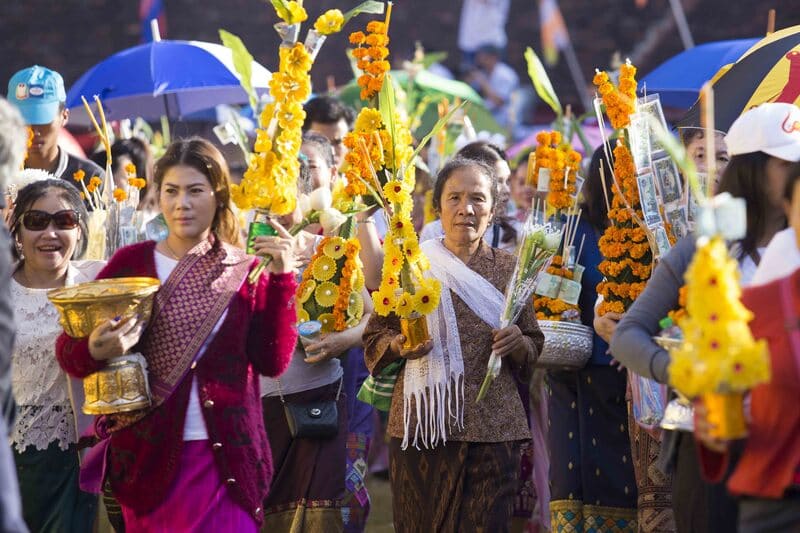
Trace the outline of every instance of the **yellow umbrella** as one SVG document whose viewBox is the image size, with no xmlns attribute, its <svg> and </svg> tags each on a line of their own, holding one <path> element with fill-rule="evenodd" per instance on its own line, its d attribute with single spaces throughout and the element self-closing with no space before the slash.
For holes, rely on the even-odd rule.
<svg viewBox="0 0 800 533">
<path fill-rule="evenodd" d="M 766 102 L 779 102 L 790 103 L 800 106 L 800 24 L 772 33 L 752 46 L 738 61 L 728 68 L 726 72 L 717 75 L 714 85 L 715 101 L 715 128 L 725 132 L 735 119 L 744 111 Z M 695 102 L 679 125 L 686 127 L 700 127 L 699 102 Z"/>
</svg>

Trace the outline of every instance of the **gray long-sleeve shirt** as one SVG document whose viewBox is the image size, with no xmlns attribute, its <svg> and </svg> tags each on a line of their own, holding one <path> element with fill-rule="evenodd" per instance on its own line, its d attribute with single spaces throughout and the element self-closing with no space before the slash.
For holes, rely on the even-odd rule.
<svg viewBox="0 0 800 533">
<path fill-rule="evenodd" d="M 659 321 L 667 316 L 669 312 L 678 308 L 679 290 L 684 284 L 684 274 L 695 252 L 695 243 L 693 235 L 680 240 L 670 252 L 660 261 L 642 294 L 635 301 L 619 324 L 612 338 L 611 351 L 613 356 L 629 369 L 638 374 L 662 383 L 668 383 L 667 369 L 670 361 L 669 353 L 653 341 L 652 337 L 659 333 Z"/>
</svg>

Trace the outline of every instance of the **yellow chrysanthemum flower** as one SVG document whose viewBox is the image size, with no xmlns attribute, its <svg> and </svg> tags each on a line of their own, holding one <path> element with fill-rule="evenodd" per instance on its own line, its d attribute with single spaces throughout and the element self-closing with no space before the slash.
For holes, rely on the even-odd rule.
<svg viewBox="0 0 800 533">
<path fill-rule="evenodd" d="M 270 93 L 276 102 L 280 102 L 288 100 L 299 101 L 304 101 L 308 99 L 311 91 L 310 82 L 307 76 L 300 78 L 291 77 L 288 73 L 278 72 L 274 72 L 269 83 Z"/>
<path fill-rule="evenodd" d="M 128 197 L 126 191 L 120 188 L 116 188 L 113 192 L 113 196 L 114 198 L 117 202 L 121 202 L 125 201 Z"/>
<path fill-rule="evenodd" d="M 299 23 L 305 21 L 308 17 L 305 9 L 294 0 L 289 1 L 281 0 L 277 2 L 273 2 L 276 12 L 283 21 L 290 25 Z"/>
<path fill-rule="evenodd" d="M 324 282 L 319 284 L 314 292 L 315 298 L 318 304 L 323 307 L 330 307 L 334 305 L 338 297 L 339 290 L 338 286 L 329 281 Z"/>
<path fill-rule="evenodd" d="M 356 120 L 354 128 L 356 132 L 371 134 L 376 131 L 382 128 L 382 119 L 380 111 L 373 108 L 365 107 L 360 112 Z"/>
<path fill-rule="evenodd" d="M 349 304 L 347 310 L 347 314 L 349 318 L 360 318 L 363 316 L 364 306 L 364 300 L 362 295 L 358 292 L 355 291 L 350 293 L 349 300 Z"/>
<path fill-rule="evenodd" d="M 422 252 L 418 242 L 415 235 L 412 235 L 405 238 L 404 244 L 403 251 L 409 263 L 417 263 L 422 256 Z"/>
<path fill-rule="evenodd" d="M 290 165 L 294 165 L 298 162 L 292 157 L 298 153 L 302 140 L 300 136 L 290 129 L 284 129 L 275 141 L 275 148 L 283 159 L 281 162 L 289 176 L 296 176 L 297 172 L 295 168 L 289 168 Z M 276 181 L 280 181 L 280 177 L 276 177 Z"/>
<path fill-rule="evenodd" d="M 397 204 L 404 204 L 411 201 L 410 191 L 404 182 L 396 179 L 395 180 L 391 180 L 386 183 L 383 188 L 383 193 L 390 202 Z"/>
<path fill-rule="evenodd" d="M 136 169 L 135 165 L 131 162 L 130 162 L 126 164 L 124 168 L 127 175 L 129 177 L 135 178 L 136 176 Z"/>
<path fill-rule="evenodd" d="M 399 317 L 404 318 L 408 318 L 414 310 L 414 299 L 413 295 L 405 291 L 397 298 L 397 299 L 394 311 Z"/>
<path fill-rule="evenodd" d="M 382 316 L 387 316 L 395 309 L 395 299 L 393 289 L 389 288 L 381 288 L 381 289 L 372 293 L 373 304 L 377 313 Z"/>
<path fill-rule="evenodd" d="M 342 13 L 339 9 L 332 9 L 327 11 L 317 19 L 314 25 L 314 29 L 322 35 L 329 35 L 341 31 L 344 21 L 344 17 Z"/>
<path fill-rule="evenodd" d="M 297 295 L 297 301 L 302 304 L 306 302 L 314 292 L 316 288 L 317 284 L 313 279 L 307 279 L 298 287 L 296 295 Z"/>
<path fill-rule="evenodd" d="M 335 331 L 335 316 L 331 313 L 323 313 L 318 316 L 317 319 L 321 324 L 321 333 L 330 333 Z"/>
<path fill-rule="evenodd" d="M 306 76 L 312 65 L 312 60 L 305 46 L 301 43 L 297 43 L 291 47 L 280 47 L 279 52 L 279 70 L 296 79 Z"/>
<path fill-rule="evenodd" d="M 301 323 L 306 322 L 310 320 L 308 312 L 301 306 L 297 306 L 297 323 Z"/>
<path fill-rule="evenodd" d="M 290 129 L 301 130 L 306 114 L 301 103 L 297 102 L 286 102 L 279 107 L 277 115 L 279 127 L 285 130 Z"/>
<path fill-rule="evenodd" d="M 336 260 L 340 258 L 344 255 L 346 242 L 342 237 L 334 236 L 329 239 L 326 243 L 323 248 L 323 252 L 329 259 Z"/>
<path fill-rule="evenodd" d="M 425 315 L 430 313 L 435 310 L 439 303 L 441 288 L 440 282 L 432 278 L 423 278 L 420 282 L 420 284 L 415 293 L 414 298 L 414 310 L 420 314 Z"/>
<path fill-rule="evenodd" d="M 363 272 L 363 268 L 360 264 L 358 269 L 356 269 L 353 274 L 352 289 L 355 291 L 360 291 L 364 288 L 365 284 L 365 278 Z"/>
<path fill-rule="evenodd" d="M 326 281 L 332 278 L 336 274 L 337 268 L 336 262 L 331 258 L 325 255 L 323 255 L 314 260 L 312 267 L 312 273 L 316 281 Z"/>
</svg>

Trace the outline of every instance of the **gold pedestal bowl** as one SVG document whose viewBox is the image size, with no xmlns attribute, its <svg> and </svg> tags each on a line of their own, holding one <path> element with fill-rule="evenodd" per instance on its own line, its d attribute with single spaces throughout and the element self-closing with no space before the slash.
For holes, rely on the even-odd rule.
<svg viewBox="0 0 800 533">
<path fill-rule="evenodd" d="M 138 315 L 145 323 L 150 319 L 154 296 L 160 286 L 159 279 L 143 277 L 112 278 L 83 283 L 50 291 L 47 296 L 60 313 L 60 323 L 68 335 L 74 338 L 87 338 L 97 326 L 112 318 Z M 123 354 L 108 360 L 105 368 L 83 379 L 85 398 L 83 413 L 94 415 L 128 412 L 144 408 L 150 405 L 150 395 L 144 358 L 139 354 Z"/>
</svg>

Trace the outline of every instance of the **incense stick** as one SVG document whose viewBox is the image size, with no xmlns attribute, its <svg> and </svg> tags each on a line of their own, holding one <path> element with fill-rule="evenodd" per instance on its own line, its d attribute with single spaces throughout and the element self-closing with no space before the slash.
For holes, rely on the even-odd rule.
<svg viewBox="0 0 800 533">
<path fill-rule="evenodd" d="M 705 193 L 708 198 L 713 197 L 713 186 L 716 176 L 716 155 L 714 122 L 714 92 L 710 82 L 706 82 L 701 89 L 700 95 L 701 111 L 701 122 L 705 129 L 705 138 L 707 185 Z"/>
<path fill-rule="evenodd" d="M 586 235 L 585 233 L 582 237 L 581 243 L 575 260 L 577 264 L 582 253 L 582 251 L 584 247 Z"/>
<path fill-rule="evenodd" d="M 605 161 L 601 160 L 599 168 L 600 172 L 601 179 L 603 187 L 603 193 L 608 214 L 611 210 L 611 206 L 608 197 L 607 186 L 604 169 Z"/>
</svg>

